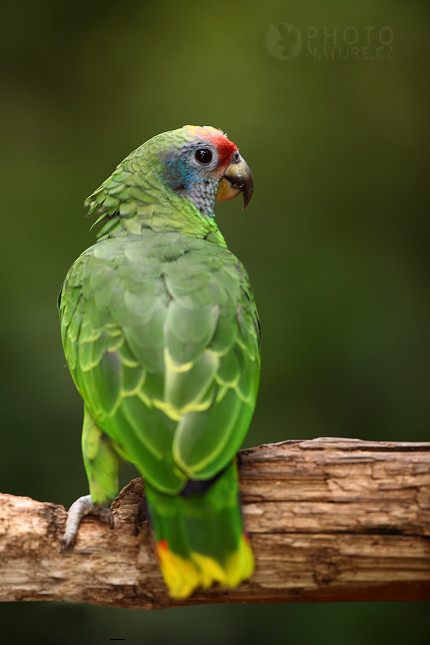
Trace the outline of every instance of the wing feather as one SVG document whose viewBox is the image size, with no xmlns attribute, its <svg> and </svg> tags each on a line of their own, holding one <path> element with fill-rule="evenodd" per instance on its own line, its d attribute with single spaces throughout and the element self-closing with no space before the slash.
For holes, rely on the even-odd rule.
<svg viewBox="0 0 430 645">
<path fill-rule="evenodd" d="M 177 492 L 185 486 L 187 479 L 208 479 L 225 467 L 232 459 L 243 441 L 254 408 L 259 375 L 259 349 L 258 320 L 246 272 L 233 255 L 224 247 L 202 239 L 194 239 L 175 232 L 158 233 L 146 228 L 127 237 L 104 238 L 82 255 L 71 269 L 65 281 L 60 300 L 63 342 L 72 374 L 91 414 L 99 427 L 117 443 L 121 452 L 135 464 L 152 485 L 165 492 Z M 106 192 L 103 204 L 110 209 L 122 196 L 114 182 Z"/>
</svg>

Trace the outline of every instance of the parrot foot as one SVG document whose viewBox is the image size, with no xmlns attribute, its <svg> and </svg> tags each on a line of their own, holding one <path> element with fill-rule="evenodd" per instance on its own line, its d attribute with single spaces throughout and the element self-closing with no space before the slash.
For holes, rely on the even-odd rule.
<svg viewBox="0 0 430 645">
<path fill-rule="evenodd" d="M 109 507 L 94 505 L 90 494 L 79 498 L 73 503 L 69 510 L 64 534 L 62 539 L 63 551 L 68 550 L 72 547 L 75 541 L 80 523 L 83 517 L 89 514 L 94 514 L 99 516 L 102 521 L 109 524 L 110 528 L 113 528 L 113 516 Z"/>
</svg>

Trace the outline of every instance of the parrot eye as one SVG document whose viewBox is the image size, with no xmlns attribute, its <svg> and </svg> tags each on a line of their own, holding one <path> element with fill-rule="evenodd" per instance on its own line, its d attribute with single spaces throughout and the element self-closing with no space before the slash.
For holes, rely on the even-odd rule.
<svg viewBox="0 0 430 645">
<path fill-rule="evenodd" d="M 208 149 L 203 148 L 198 150 L 197 150 L 195 154 L 195 158 L 199 163 L 204 164 L 209 164 L 212 160 L 213 156 L 212 151 Z"/>
</svg>

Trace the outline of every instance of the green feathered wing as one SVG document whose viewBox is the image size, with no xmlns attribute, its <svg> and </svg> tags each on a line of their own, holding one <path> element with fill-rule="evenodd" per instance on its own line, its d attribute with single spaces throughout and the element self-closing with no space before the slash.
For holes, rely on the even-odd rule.
<svg viewBox="0 0 430 645">
<path fill-rule="evenodd" d="M 238 478 L 234 459 L 248 429 L 255 404 L 259 378 L 259 324 L 247 273 L 234 255 L 229 252 L 214 222 L 196 215 L 192 210 L 175 220 L 176 204 L 166 203 L 160 208 L 156 185 L 143 186 L 137 162 L 132 156 L 93 196 L 92 208 L 101 208 L 106 222 L 97 243 L 82 254 L 68 272 L 59 300 L 64 350 L 74 381 L 85 402 L 82 448 L 93 503 L 106 504 L 117 494 L 119 458 L 134 462 L 144 479 L 161 569 L 173 597 L 187 597 L 198 585 L 209 586 L 214 580 L 233 587 L 253 572 L 253 558 L 244 530 L 238 495 Z"/>
</svg>

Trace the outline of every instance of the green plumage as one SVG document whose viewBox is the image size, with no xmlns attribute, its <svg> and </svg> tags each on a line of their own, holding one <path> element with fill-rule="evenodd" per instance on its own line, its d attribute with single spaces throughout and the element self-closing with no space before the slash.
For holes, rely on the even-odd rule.
<svg viewBox="0 0 430 645">
<path fill-rule="evenodd" d="M 192 201 L 166 187 L 160 179 L 166 135 L 161 135 L 131 154 L 89 200 L 90 208 L 101 211 L 99 221 L 105 222 L 96 244 L 83 253 L 69 270 L 59 300 L 62 339 L 67 362 L 76 385 L 86 404 L 82 446 L 93 504 L 107 504 L 117 493 L 118 457 L 134 463 L 147 483 L 147 495 L 157 540 L 168 539 L 170 551 L 187 559 L 189 548 L 221 563 L 227 552 L 233 552 L 242 532 L 234 482 L 230 487 L 236 500 L 222 501 L 222 479 L 237 481 L 234 466 L 229 467 L 245 436 L 254 410 L 259 378 L 259 329 L 257 313 L 245 268 L 229 250 L 213 219 L 201 215 Z M 220 509 L 212 516 L 232 515 L 220 543 L 216 536 L 223 527 L 214 525 L 210 541 L 194 526 L 190 516 L 210 514 L 218 496 Z M 228 468 L 204 495 L 181 496 L 189 480 L 209 480 Z M 192 537 L 187 547 L 175 533 L 172 516 L 182 515 Z M 191 138 L 185 128 L 171 134 L 177 147 Z M 195 496 L 196 510 L 190 510 Z"/>
</svg>

